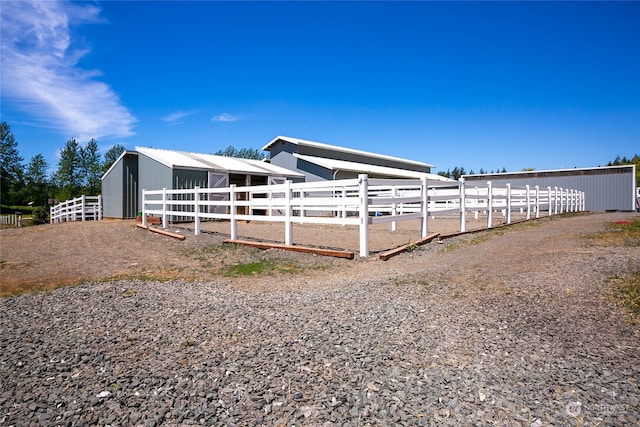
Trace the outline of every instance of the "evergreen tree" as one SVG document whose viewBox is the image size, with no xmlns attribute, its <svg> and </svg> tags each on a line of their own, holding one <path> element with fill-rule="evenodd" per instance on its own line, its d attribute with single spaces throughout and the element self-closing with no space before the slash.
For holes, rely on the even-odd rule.
<svg viewBox="0 0 640 427">
<path fill-rule="evenodd" d="M 55 174 L 55 182 L 58 187 L 58 191 L 57 198 L 62 201 L 78 197 L 81 193 L 83 175 L 82 170 L 82 158 L 80 154 L 80 148 L 75 138 L 70 138 L 60 152 L 60 158 L 58 164 L 58 168 Z"/>
<path fill-rule="evenodd" d="M 33 202 L 35 206 L 46 206 L 48 202 L 50 187 L 49 179 L 47 175 L 47 170 L 49 166 L 47 162 L 42 154 L 37 154 L 32 158 L 27 166 L 25 174 L 25 186 L 24 197 L 26 201 Z"/>
<path fill-rule="evenodd" d="M 104 156 L 104 162 L 102 168 L 102 172 L 104 173 L 115 163 L 122 153 L 126 151 L 125 147 L 120 144 L 116 144 L 107 151 Z"/>
<path fill-rule="evenodd" d="M 17 198 L 17 194 L 23 186 L 23 178 L 24 166 L 22 165 L 23 159 L 19 154 L 17 147 L 18 144 L 11 132 L 10 127 L 5 121 L 0 123 L 0 202 L 9 205 L 18 202 Z"/>
<path fill-rule="evenodd" d="M 264 153 L 256 149 L 250 148 L 243 148 L 238 150 L 232 146 L 228 146 L 226 149 L 217 151 L 214 155 L 229 157 L 244 158 L 248 159 L 261 160 L 266 157 Z"/>
<path fill-rule="evenodd" d="M 102 170 L 101 157 L 96 139 L 91 139 L 84 148 L 80 147 L 81 167 L 83 193 L 89 195 L 100 195 Z"/>
</svg>

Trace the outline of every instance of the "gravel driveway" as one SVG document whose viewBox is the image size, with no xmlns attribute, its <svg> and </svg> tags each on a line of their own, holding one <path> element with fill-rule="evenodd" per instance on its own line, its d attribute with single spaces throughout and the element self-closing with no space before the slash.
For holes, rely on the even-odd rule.
<svg viewBox="0 0 640 427">
<path fill-rule="evenodd" d="M 555 218 L 433 243 L 385 262 L 372 258 L 332 263 L 326 268 L 297 273 L 195 282 L 118 281 L 89 283 L 45 292 L 0 299 L 0 425 L 69 425 L 152 426 L 161 425 L 370 426 L 387 425 L 498 425 L 521 426 L 574 425 L 640 425 L 640 326 L 610 295 L 609 278 L 639 266 L 640 247 L 599 246 L 584 235 L 603 230 L 607 222 L 638 215 L 615 213 Z"/>
</svg>

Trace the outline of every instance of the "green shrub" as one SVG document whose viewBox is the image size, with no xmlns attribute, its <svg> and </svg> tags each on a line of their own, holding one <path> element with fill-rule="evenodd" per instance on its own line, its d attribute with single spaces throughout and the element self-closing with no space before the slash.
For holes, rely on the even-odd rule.
<svg viewBox="0 0 640 427">
<path fill-rule="evenodd" d="M 49 222 L 49 214 L 46 208 L 42 207 L 37 207 L 33 210 L 32 217 L 32 224 L 34 225 L 45 224 Z"/>
</svg>

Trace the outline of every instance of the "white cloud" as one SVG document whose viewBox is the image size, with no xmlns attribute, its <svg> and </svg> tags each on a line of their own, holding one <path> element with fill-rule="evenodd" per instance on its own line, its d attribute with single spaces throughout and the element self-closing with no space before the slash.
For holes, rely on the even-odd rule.
<svg viewBox="0 0 640 427">
<path fill-rule="evenodd" d="M 236 115 L 232 115 L 227 113 L 222 113 L 217 115 L 212 118 L 212 121 L 217 122 L 234 122 L 240 120 L 240 116 Z"/>
<path fill-rule="evenodd" d="M 21 1 L 4 1 L 1 10 L 1 22 L 2 96 L 46 125 L 68 136 L 75 136 L 80 142 L 91 138 L 114 137 L 127 137 L 133 135 L 133 125 L 136 120 L 122 104 L 118 96 L 109 85 L 95 79 L 101 74 L 97 71 L 85 70 L 78 67 L 77 63 L 89 50 L 74 47 L 69 25 L 73 24 L 101 22 L 99 8 L 85 3 L 81 5 L 63 1 L 48 1 L 25 0 Z"/>
<path fill-rule="evenodd" d="M 181 124 L 180 119 L 192 115 L 196 113 L 196 111 L 188 111 L 178 110 L 178 111 L 171 113 L 161 119 L 166 122 L 167 122 L 171 125 L 176 125 Z"/>
</svg>

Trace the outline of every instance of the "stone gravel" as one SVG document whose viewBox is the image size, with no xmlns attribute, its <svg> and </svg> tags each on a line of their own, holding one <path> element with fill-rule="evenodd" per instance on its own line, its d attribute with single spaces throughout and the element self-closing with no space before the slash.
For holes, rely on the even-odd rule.
<svg viewBox="0 0 640 427">
<path fill-rule="evenodd" d="M 594 247 L 579 234 L 596 230 L 620 213 L 549 220 L 541 225 L 487 235 L 486 239 L 473 235 L 431 244 L 388 261 L 356 259 L 339 270 L 200 282 L 92 282 L 42 293 L 0 299 L 0 426 L 80 425 L 143 426 L 180 425 L 263 426 L 496 425 L 523 426 L 571 425 L 640 425 L 640 327 L 610 296 L 608 277 L 638 265 L 639 248 Z"/>
</svg>

